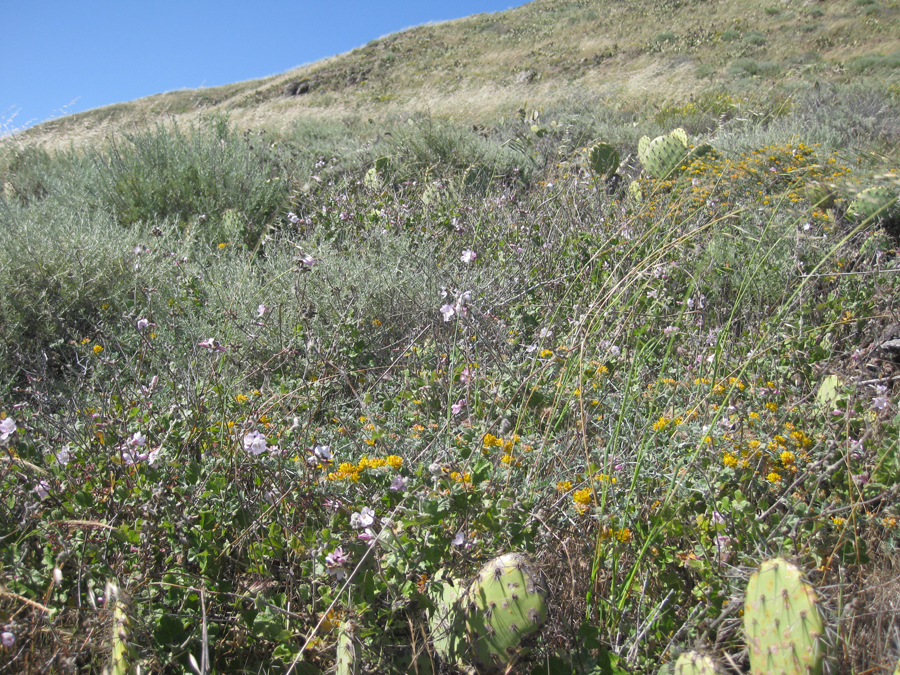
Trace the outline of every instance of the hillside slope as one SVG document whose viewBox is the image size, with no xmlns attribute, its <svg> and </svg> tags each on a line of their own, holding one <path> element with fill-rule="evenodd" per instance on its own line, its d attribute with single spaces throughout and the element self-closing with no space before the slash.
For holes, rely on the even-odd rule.
<svg viewBox="0 0 900 675">
<path fill-rule="evenodd" d="M 738 84 L 741 89 L 872 77 L 895 78 L 900 70 L 900 3 L 871 0 L 820 2 L 788 0 L 764 6 L 750 0 L 653 0 L 536 0 L 524 6 L 495 14 L 481 14 L 435 25 L 425 25 L 377 39 L 355 50 L 271 77 L 218 87 L 165 93 L 49 121 L 20 134 L 20 138 L 51 146 L 105 135 L 115 128 L 145 124 L 166 115 L 183 121 L 208 112 L 227 110 L 240 127 L 270 126 L 277 129 L 302 116 L 338 119 L 344 116 L 382 118 L 403 110 L 423 110 L 467 121 L 482 121 L 515 104 L 547 102 L 570 96 L 580 89 L 626 98 L 680 101 L 711 87 Z"/>
</svg>

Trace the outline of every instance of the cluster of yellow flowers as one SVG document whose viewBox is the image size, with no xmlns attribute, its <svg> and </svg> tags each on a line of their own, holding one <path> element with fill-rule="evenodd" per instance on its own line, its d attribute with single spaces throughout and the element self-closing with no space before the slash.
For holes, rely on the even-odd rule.
<svg viewBox="0 0 900 675">
<path fill-rule="evenodd" d="M 360 479 L 360 474 L 369 469 L 376 470 L 380 469 L 386 466 L 398 471 L 403 466 L 403 459 L 396 455 L 390 455 L 385 458 L 370 458 L 366 456 L 362 457 L 357 464 L 347 462 L 341 463 L 338 467 L 337 471 L 329 473 L 327 476 L 328 480 L 336 481 L 345 480 L 356 482 Z"/>
<path fill-rule="evenodd" d="M 580 511 L 584 511 L 591 502 L 592 500 L 593 490 L 590 488 L 584 488 L 573 493 L 572 497 L 576 508 Z"/>
<path fill-rule="evenodd" d="M 627 543 L 633 538 L 633 534 L 630 529 L 626 528 L 615 529 L 613 528 L 605 526 L 601 528 L 600 534 L 600 538 L 605 540 L 616 539 L 623 543 Z"/>
<path fill-rule="evenodd" d="M 471 480 L 471 473 L 461 473 L 454 471 L 450 473 L 450 479 L 465 486 L 470 486 L 472 481 Z"/>
<path fill-rule="evenodd" d="M 662 431 L 671 425 L 678 426 L 682 425 L 684 422 L 684 417 L 680 416 L 676 416 L 675 418 L 670 418 L 664 415 L 659 418 L 653 425 L 652 427 L 654 431 Z"/>
<path fill-rule="evenodd" d="M 492 447 L 503 448 L 507 454 L 511 452 L 515 444 L 519 442 L 520 438 L 519 436 L 515 434 L 510 438 L 505 440 L 492 434 L 489 433 L 484 436 L 482 441 L 483 445 L 482 451 L 486 453 Z"/>
<path fill-rule="evenodd" d="M 598 473 L 593 476 L 594 480 L 601 482 L 608 482 L 612 484 L 617 483 L 617 479 L 615 476 L 611 476 L 603 473 Z"/>
</svg>

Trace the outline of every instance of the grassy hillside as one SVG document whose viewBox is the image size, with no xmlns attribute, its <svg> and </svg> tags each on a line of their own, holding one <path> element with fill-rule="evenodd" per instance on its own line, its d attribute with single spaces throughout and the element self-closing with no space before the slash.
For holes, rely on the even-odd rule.
<svg viewBox="0 0 900 675">
<path fill-rule="evenodd" d="M 818 82 L 852 82 L 874 77 L 897 82 L 900 65 L 900 6 L 897 2 L 854 0 L 827 2 L 782 1 L 765 5 L 749 0 L 723 2 L 644 0 L 536 0 L 520 8 L 416 28 L 383 37 L 353 51 L 276 76 L 221 87 L 176 91 L 69 116 L 40 125 L 25 134 L 26 138 L 53 145 L 103 136 L 114 129 L 150 123 L 164 115 L 185 121 L 210 112 L 227 110 L 238 126 L 282 129 L 298 119 L 383 118 L 405 111 L 425 111 L 467 122 L 486 122 L 526 100 L 545 105 L 564 100 L 584 88 L 610 97 L 680 104 L 710 88 L 732 86 L 740 90 L 765 90 L 774 86 L 803 87 Z M 286 86 L 306 82 L 307 94 L 285 97 Z"/>
<path fill-rule="evenodd" d="M 408 31 L 274 79 L 156 97 L 65 118 L 2 141 L 0 162 L 0 672 L 431 673 L 613 674 L 678 672 L 696 650 L 724 673 L 771 672 L 782 655 L 786 672 L 893 673 L 899 658 L 900 418 L 899 410 L 900 94 L 896 81 L 895 5 L 864 2 L 808 4 L 535 2 L 517 10 Z M 508 567 L 481 567 L 509 551 L 529 556 Z M 286 97 L 284 87 L 307 78 L 308 92 Z"/>
</svg>

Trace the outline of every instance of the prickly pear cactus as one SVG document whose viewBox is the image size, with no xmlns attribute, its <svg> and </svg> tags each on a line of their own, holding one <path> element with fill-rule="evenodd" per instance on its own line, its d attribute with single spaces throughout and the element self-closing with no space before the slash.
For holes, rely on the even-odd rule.
<svg viewBox="0 0 900 675">
<path fill-rule="evenodd" d="M 675 664 L 674 669 L 674 675 L 716 675 L 716 670 L 714 661 L 708 656 L 703 655 L 695 651 L 681 653 Z"/>
<path fill-rule="evenodd" d="M 539 629 L 547 617 L 546 599 L 548 594 L 541 572 L 523 554 L 507 553 L 491 561 L 480 570 L 463 598 L 465 614 L 465 628 L 474 665 L 482 674 L 505 672 L 525 653 L 521 644 L 522 640 Z"/>
<path fill-rule="evenodd" d="M 390 158 L 383 156 L 376 159 L 374 164 L 367 172 L 364 178 L 364 184 L 368 187 L 372 189 L 380 187 L 381 179 L 390 165 Z"/>
<path fill-rule="evenodd" d="M 127 613 L 127 602 L 120 592 L 116 583 L 108 581 L 105 590 L 105 594 L 107 606 L 112 612 L 111 644 L 112 650 L 109 667 L 104 669 L 104 675 L 125 675 L 132 672 L 132 663 L 134 656 L 134 651 L 129 642 L 130 638 L 129 631 L 129 621 Z"/>
<path fill-rule="evenodd" d="M 823 624 L 818 609 L 818 601 L 814 589 L 804 581 L 798 568 L 781 558 L 774 558 L 764 562 L 750 578 L 746 594 L 744 613 L 744 626 L 748 643 L 752 675 L 818 675 L 822 672 L 823 644 Z"/>
<path fill-rule="evenodd" d="M 493 178 L 491 170 L 486 166 L 482 164 L 475 164 L 468 168 L 463 178 L 463 182 L 466 188 L 481 192 L 485 190 Z"/>
<path fill-rule="evenodd" d="M 588 152 L 588 164 L 592 172 L 601 176 L 611 176 L 617 171 L 620 160 L 619 154 L 615 147 L 607 143 L 602 142 L 594 145 Z"/>
<path fill-rule="evenodd" d="M 340 624 L 338 631 L 337 651 L 336 660 L 336 675 L 357 675 L 360 671 L 360 667 L 356 644 L 354 627 L 351 622 L 345 621 Z"/>
<path fill-rule="evenodd" d="M 876 218 L 887 218 L 896 210 L 897 196 L 889 187 L 877 186 L 861 191 L 849 206 L 847 213 L 854 219 L 860 222 Z"/>
<path fill-rule="evenodd" d="M 687 162 L 690 162 L 711 152 L 715 149 L 709 144 L 705 143 L 701 143 L 701 144 L 691 149 L 691 150 L 688 154 Z"/>
<path fill-rule="evenodd" d="M 669 135 L 680 141 L 685 148 L 689 145 L 689 139 L 687 134 L 685 130 L 681 128 L 676 128 L 678 129 L 673 130 Z"/>
<path fill-rule="evenodd" d="M 651 142 L 651 140 L 648 136 L 644 136 L 639 140 L 637 149 L 639 161 L 643 164 L 646 153 L 649 146 Z"/>
<path fill-rule="evenodd" d="M 436 574 L 429 595 L 433 607 L 428 614 L 428 620 L 432 644 L 435 650 L 446 662 L 460 662 L 465 649 L 465 616 L 462 605 L 462 597 L 465 589 L 459 582 L 455 582 L 442 570 Z"/>
<path fill-rule="evenodd" d="M 828 209 L 834 207 L 834 193 L 826 186 L 817 182 L 810 182 L 804 187 L 805 195 L 813 207 L 817 207 L 823 209 Z"/>
<path fill-rule="evenodd" d="M 664 179 L 674 172 L 687 158 L 688 153 L 687 146 L 683 141 L 680 134 L 660 136 L 649 142 L 642 156 L 639 148 L 639 158 L 647 171 L 655 178 Z"/>
<path fill-rule="evenodd" d="M 632 181 L 628 187 L 628 192 L 634 201 L 638 202 L 642 202 L 643 196 L 641 186 L 638 181 Z"/>
</svg>

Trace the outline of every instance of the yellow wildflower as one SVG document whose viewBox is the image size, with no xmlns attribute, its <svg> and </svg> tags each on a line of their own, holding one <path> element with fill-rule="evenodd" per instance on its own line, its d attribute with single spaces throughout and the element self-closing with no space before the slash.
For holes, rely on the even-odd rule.
<svg viewBox="0 0 900 675">
<path fill-rule="evenodd" d="M 592 497 L 592 488 L 585 488 L 572 493 L 573 500 L 577 506 L 585 507 L 591 503 Z"/>
</svg>

